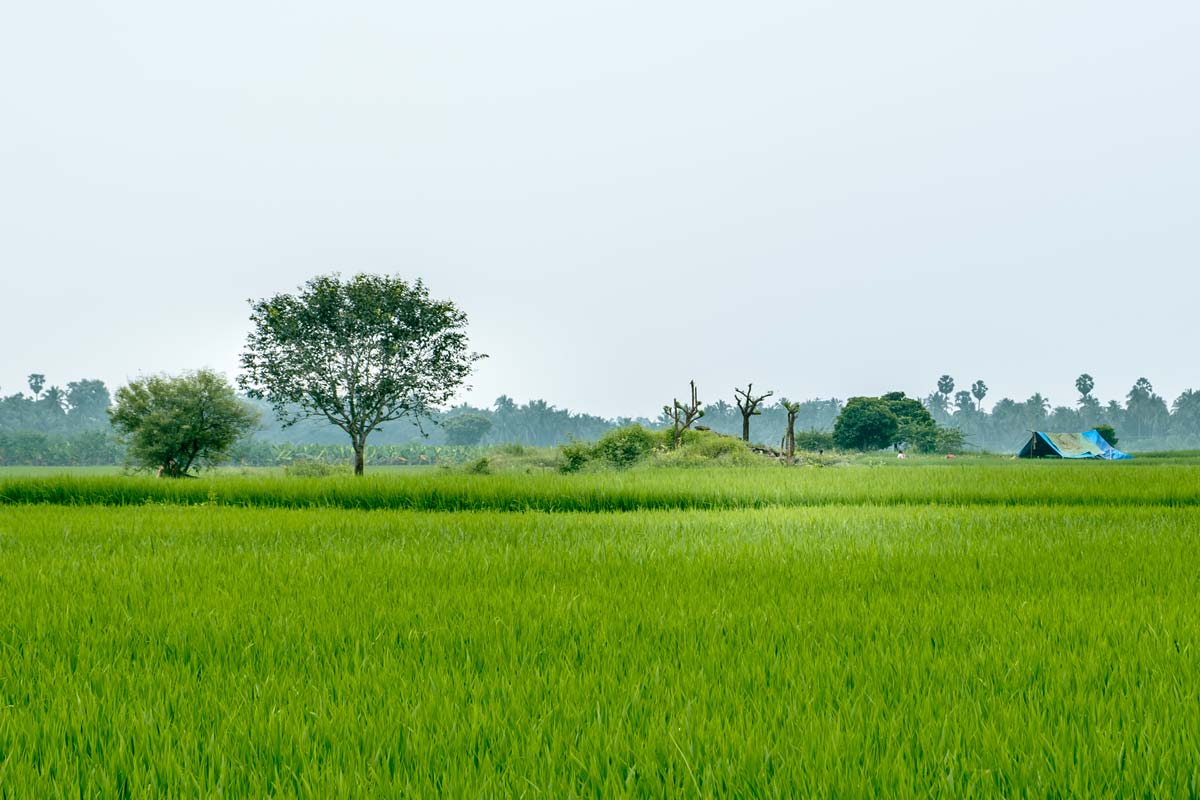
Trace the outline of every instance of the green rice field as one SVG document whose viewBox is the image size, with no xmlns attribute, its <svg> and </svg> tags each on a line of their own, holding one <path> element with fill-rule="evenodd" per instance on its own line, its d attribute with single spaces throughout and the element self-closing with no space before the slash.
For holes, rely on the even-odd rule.
<svg viewBox="0 0 1200 800">
<path fill-rule="evenodd" d="M 667 469 L 575 475 L 397 472 L 361 479 L 229 474 L 175 482 L 110 474 L 0 474 L 0 797 L 658 797 L 1199 796 L 1200 766 L 1200 462 L 1181 457 L 1116 464 L 991 461 L 786 469 Z"/>
</svg>

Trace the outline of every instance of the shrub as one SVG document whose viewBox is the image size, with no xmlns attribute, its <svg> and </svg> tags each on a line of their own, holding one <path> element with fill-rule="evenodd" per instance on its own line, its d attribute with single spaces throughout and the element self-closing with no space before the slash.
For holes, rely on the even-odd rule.
<svg viewBox="0 0 1200 800">
<path fill-rule="evenodd" d="M 468 465 L 468 471 L 475 474 L 490 474 L 490 460 L 486 457 L 482 457 Z"/>
<path fill-rule="evenodd" d="M 572 440 L 560 447 L 564 459 L 559 471 L 566 473 L 572 473 L 580 471 L 593 457 L 593 448 L 589 443 Z"/>
<path fill-rule="evenodd" d="M 1108 444 L 1113 447 L 1116 447 L 1118 440 L 1114 427 L 1112 425 L 1105 424 L 1095 426 L 1095 429 Z"/>
<path fill-rule="evenodd" d="M 637 424 L 611 430 L 605 433 L 592 449 L 594 457 L 618 468 L 629 467 L 648 456 L 659 442 L 659 437 Z"/>
<path fill-rule="evenodd" d="M 810 430 L 812 431 L 797 433 L 795 435 L 795 442 L 797 450 L 813 452 L 831 450 L 835 447 L 832 433 Z"/>
<path fill-rule="evenodd" d="M 284 471 L 288 476 L 309 478 L 316 477 L 328 477 L 339 471 L 332 465 L 321 461 L 317 461 L 306 458 L 300 458 L 285 466 Z"/>
</svg>

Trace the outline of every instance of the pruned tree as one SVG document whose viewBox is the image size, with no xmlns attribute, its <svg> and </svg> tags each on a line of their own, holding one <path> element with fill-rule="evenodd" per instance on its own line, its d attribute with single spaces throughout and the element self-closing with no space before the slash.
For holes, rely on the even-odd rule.
<svg viewBox="0 0 1200 800">
<path fill-rule="evenodd" d="M 762 414 L 760 406 L 764 400 L 773 395 L 773 391 L 769 391 L 764 394 L 757 396 L 753 395 L 752 383 L 750 383 L 745 390 L 735 388 L 735 398 L 737 406 L 742 416 L 742 440 L 748 443 L 750 439 L 750 417 Z"/>
<path fill-rule="evenodd" d="M 665 416 L 673 422 L 674 440 L 674 447 L 678 448 L 681 444 L 682 432 L 690 428 L 694 422 L 704 416 L 704 412 L 698 399 L 694 379 L 690 384 L 690 402 L 686 405 L 680 402 L 676 397 L 673 401 L 673 405 L 665 405 L 663 408 Z"/>
<path fill-rule="evenodd" d="M 784 442 L 784 450 L 786 463 L 790 465 L 794 463 L 795 443 L 795 423 L 797 415 L 801 407 L 801 402 L 790 402 L 785 399 L 781 399 L 780 404 L 785 410 L 787 414 L 787 424 Z"/>
<path fill-rule="evenodd" d="M 238 382 L 250 397 L 268 399 L 285 427 L 309 417 L 322 417 L 348 434 L 354 449 L 354 474 L 363 475 L 367 436 L 384 424 L 407 417 L 418 423 L 439 406 L 449 401 L 470 373 L 472 365 L 483 356 L 468 351 L 465 314 L 451 302 L 431 299 L 423 281 L 409 282 L 397 277 L 360 274 L 344 281 L 336 274 L 317 277 L 307 282 L 296 295 L 281 294 L 251 303 L 252 330 L 241 358 L 243 372 Z"/>
</svg>

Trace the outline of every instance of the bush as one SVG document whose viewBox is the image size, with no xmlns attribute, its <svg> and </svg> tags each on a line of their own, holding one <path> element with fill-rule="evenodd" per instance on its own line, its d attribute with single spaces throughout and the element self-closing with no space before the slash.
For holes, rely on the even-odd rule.
<svg viewBox="0 0 1200 800">
<path fill-rule="evenodd" d="M 685 431 L 680 448 L 666 449 L 656 457 L 654 464 L 661 466 L 702 467 L 707 466 L 757 466 L 775 464 L 773 460 L 754 453 L 740 438 L 721 435 L 707 431 Z"/>
<path fill-rule="evenodd" d="M 1118 440 L 1114 427 L 1107 424 L 1095 426 L 1095 429 L 1108 444 L 1113 447 L 1116 447 Z"/>
<path fill-rule="evenodd" d="M 638 425 L 633 425 L 611 430 L 605 433 L 592 449 L 593 457 L 604 461 L 618 468 L 629 467 L 648 456 L 659 443 L 660 437 Z"/>
<path fill-rule="evenodd" d="M 284 467 L 284 471 L 288 476 L 308 478 L 319 477 L 328 477 L 339 471 L 332 465 L 327 463 L 306 458 L 302 458 L 294 461 Z"/>
<path fill-rule="evenodd" d="M 559 471 L 566 473 L 572 473 L 580 471 L 593 457 L 593 449 L 590 444 L 573 440 L 560 447 L 564 460 Z"/>
<path fill-rule="evenodd" d="M 835 447 L 832 433 L 811 430 L 811 431 L 796 433 L 795 438 L 796 450 L 803 451 L 813 452 L 831 450 Z"/>
<path fill-rule="evenodd" d="M 910 423 L 901 426 L 898 434 L 899 440 L 905 447 L 924 454 L 960 452 L 964 443 L 964 436 L 961 430 L 955 427 L 943 426 L 931 423 Z"/>
<path fill-rule="evenodd" d="M 490 460 L 486 457 L 481 457 L 469 465 L 468 472 L 475 474 L 490 474 Z"/>
</svg>

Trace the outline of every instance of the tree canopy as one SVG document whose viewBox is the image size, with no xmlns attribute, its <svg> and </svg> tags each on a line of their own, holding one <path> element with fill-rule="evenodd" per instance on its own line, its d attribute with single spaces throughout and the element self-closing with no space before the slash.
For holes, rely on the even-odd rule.
<svg viewBox="0 0 1200 800">
<path fill-rule="evenodd" d="M 845 407 L 835 422 L 833 434 L 835 444 L 840 448 L 866 451 L 884 448 L 892 445 L 899 428 L 899 420 L 885 399 L 870 397 L 853 397 L 848 400 Z"/>
<path fill-rule="evenodd" d="M 359 274 L 345 280 L 333 273 L 311 279 L 295 294 L 283 293 L 251 303 L 252 330 L 241 358 L 243 372 L 238 381 L 250 397 L 267 399 L 285 426 L 311 416 L 323 417 L 349 435 L 355 454 L 355 475 L 362 475 L 367 436 L 385 423 L 407 417 L 420 421 L 453 397 L 481 355 L 468 351 L 465 314 L 449 301 L 431 299 L 423 281 L 408 282 L 398 277 Z"/>
<path fill-rule="evenodd" d="M 109 413 L 113 425 L 126 447 L 127 460 L 141 468 L 160 469 L 165 477 L 187 477 L 196 467 L 216 465 L 226 459 L 232 446 L 252 430 L 258 422 L 258 413 L 237 398 L 232 387 L 222 375 L 209 370 L 199 370 L 176 377 L 154 376 L 137 379 L 117 391 L 115 404 Z"/>
</svg>

